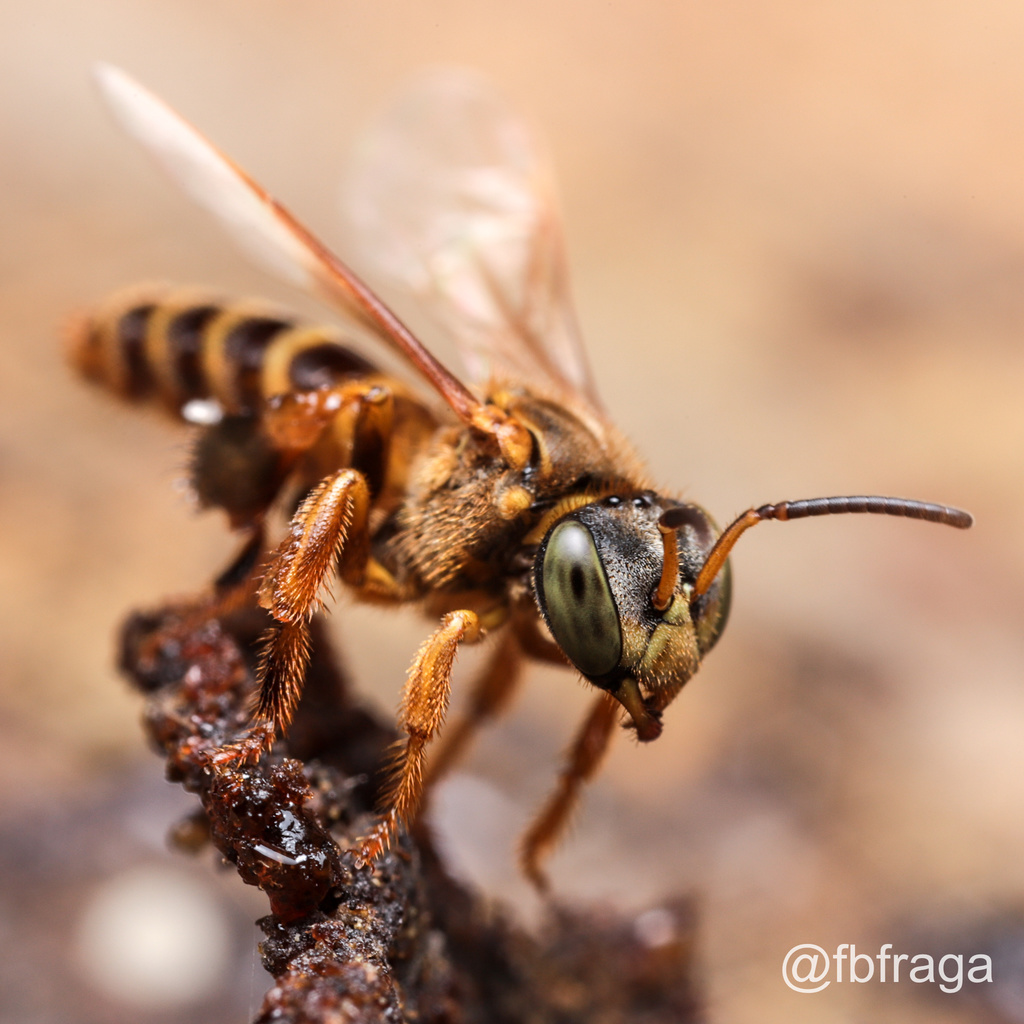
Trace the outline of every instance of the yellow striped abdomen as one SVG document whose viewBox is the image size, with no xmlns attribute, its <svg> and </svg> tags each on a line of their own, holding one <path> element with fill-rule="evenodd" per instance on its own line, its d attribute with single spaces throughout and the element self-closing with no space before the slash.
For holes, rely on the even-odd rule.
<svg viewBox="0 0 1024 1024">
<path fill-rule="evenodd" d="M 189 401 L 214 398 L 228 415 L 257 413 L 273 395 L 322 387 L 377 372 L 369 362 L 346 346 L 344 336 L 330 327 L 308 323 L 263 303 L 251 301 L 225 301 L 199 289 L 156 285 L 116 293 L 77 323 L 70 337 L 70 360 L 87 377 L 129 400 L 156 399 L 177 415 Z"/>
</svg>

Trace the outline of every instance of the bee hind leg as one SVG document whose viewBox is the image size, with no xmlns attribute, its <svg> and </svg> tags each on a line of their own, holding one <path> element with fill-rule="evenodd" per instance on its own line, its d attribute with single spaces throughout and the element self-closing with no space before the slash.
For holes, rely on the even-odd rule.
<svg viewBox="0 0 1024 1024">
<path fill-rule="evenodd" d="M 556 786 L 520 843 L 520 865 L 525 875 L 538 890 L 545 891 L 549 888 L 548 878 L 541 865 L 560 840 L 579 798 L 582 786 L 596 771 L 608 747 L 620 706 L 610 694 L 602 693 L 593 705 L 567 753 L 566 761 Z"/>
<path fill-rule="evenodd" d="M 400 826 L 413 820 L 419 808 L 424 784 L 426 747 L 443 724 L 449 701 L 452 669 L 458 648 L 463 643 L 475 643 L 483 636 L 479 619 L 474 611 L 462 610 L 445 615 L 440 626 L 421 646 L 410 669 L 399 711 L 399 724 L 407 736 L 397 747 L 391 785 L 386 800 L 387 808 L 382 818 L 372 831 L 360 841 L 355 850 L 357 865 L 368 865 L 389 848 Z"/>
<path fill-rule="evenodd" d="M 369 556 L 367 521 L 370 498 L 365 478 L 358 470 L 342 469 L 323 480 L 303 501 L 292 518 L 288 535 L 273 555 L 259 589 L 259 602 L 276 620 L 264 635 L 257 671 L 259 690 L 249 731 L 240 740 L 215 752 L 210 759 L 215 765 L 253 760 L 271 746 L 276 735 L 289 725 L 298 702 L 310 653 L 309 620 L 320 605 L 323 585 L 337 566 L 348 581 L 357 582 L 365 572 Z"/>
</svg>

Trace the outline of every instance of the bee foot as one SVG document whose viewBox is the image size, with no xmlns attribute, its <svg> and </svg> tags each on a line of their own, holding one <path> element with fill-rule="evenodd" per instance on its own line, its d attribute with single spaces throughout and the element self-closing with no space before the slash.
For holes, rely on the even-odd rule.
<svg viewBox="0 0 1024 1024">
<path fill-rule="evenodd" d="M 368 867 L 390 848 L 397 825 L 397 820 L 393 810 L 380 821 L 369 834 L 361 839 L 353 848 L 356 868 Z"/>
<path fill-rule="evenodd" d="M 204 752 L 201 756 L 207 767 L 211 768 L 252 764 L 271 749 L 275 738 L 275 729 L 270 723 L 261 723 L 252 728 L 238 740 L 230 744 Z"/>
</svg>

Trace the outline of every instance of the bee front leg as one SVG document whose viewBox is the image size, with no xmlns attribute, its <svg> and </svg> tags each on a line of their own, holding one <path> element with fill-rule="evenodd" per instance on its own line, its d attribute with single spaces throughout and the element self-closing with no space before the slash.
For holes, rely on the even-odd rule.
<svg viewBox="0 0 1024 1024">
<path fill-rule="evenodd" d="M 561 837 L 577 802 L 583 785 L 596 771 L 606 751 L 618 716 L 619 704 L 610 694 L 602 693 L 592 707 L 570 748 L 556 787 L 524 836 L 520 846 L 520 864 L 525 875 L 541 892 L 549 888 L 548 879 L 540 864 L 552 851 Z"/>
<path fill-rule="evenodd" d="M 364 476 L 354 469 L 343 469 L 326 478 L 306 497 L 292 519 L 288 536 L 272 557 L 259 591 L 259 602 L 277 621 L 265 634 L 257 674 L 260 686 L 251 729 L 241 740 L 216 752 L 210 759 L 214 765 L 254 759 L 270 747 L 276 735 L 290 724 L 299 698 L 309 657 L 309 619 L 321 604 L 321 589 L 336 565 L 348 579 L 358 580 L 368 561 L 369 547 L 367 524 L 370 495 Z"/>
<path fill-rule="evenodd" d="M 400 825 L 409 823 L 416 816 L 423 790 L 426 747 L 443 724 L 449 702 L 452 670 L 458 647 L 463 643 L 475 643 L 482 637 L 478 615 L 469 609 L 446 614 L 440 627 L 420 648 L 410 669 L 399 711 L 399 724 L 407 737 L 398 750 L 384 816 L 371 833 L 361 840 L 355 852 L 358 866 L 369 864 L 390 847 Z"/>
</svg>

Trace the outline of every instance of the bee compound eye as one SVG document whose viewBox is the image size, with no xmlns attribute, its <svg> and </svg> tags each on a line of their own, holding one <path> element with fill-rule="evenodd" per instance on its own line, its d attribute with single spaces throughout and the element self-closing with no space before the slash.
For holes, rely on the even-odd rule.
<svg viewBox="0 0 1024 1024">
<path fill-rule="evenodd" d="M 587 527 L 576 521 L 565 521 L 556 526 L 546 544 L 542 569 L 543 600 L 550 630 L 561 649 L 585 676 L 602 676 L 617 668 L 622 652 L 622 639 L 618 610 L 593 535 Z"/>
</svg>

